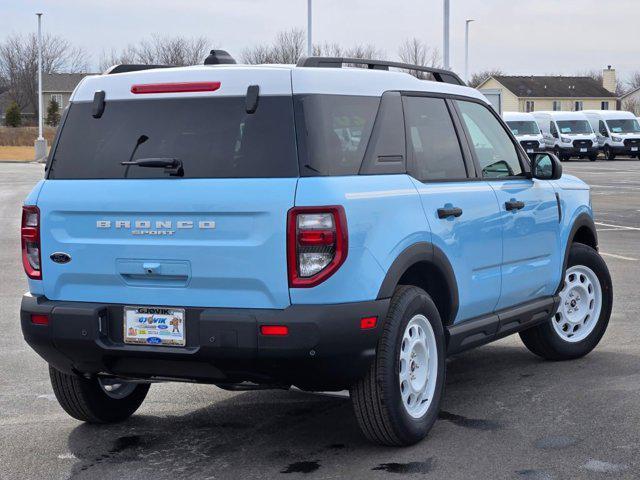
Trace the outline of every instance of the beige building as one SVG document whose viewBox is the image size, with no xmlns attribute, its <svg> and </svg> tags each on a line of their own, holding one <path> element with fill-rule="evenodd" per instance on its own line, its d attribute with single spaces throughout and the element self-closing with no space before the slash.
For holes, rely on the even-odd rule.
<svg viewBox="0 0 640 480">
<path fill-rule="evenodd" d="M 49 74 L 45 73 L 42 77 L 43 103 L 43 118 L 46 119 L 47 109 L 51 101 L 54 100 L 58 103 L 60 114 L 68 106 L 70 97 L 77 84 L 87 75 L 93 75 L 90 73 L 59 73 Z"/>
<path fill-rule="evenodd" d="M 603 70 L 603 79 L 601 83 L 590 77 L 544 76 L 492 76 L 487 79 L 476 88 L 494 98 L 499 97 L 499 111 L 527 112 L 548 110 L 561 111 L 598 110 L 613 110 L 617 109 L 616 80 L 616 71 L 610 68 Z"/>
<path fill-rule="evenodd" d="M 640 116 L 640 87 L 637 88 L 621 96 L 620 101 L 621 109 L 629 111 L 633 113 L 637 116 Z"/>
</svg>

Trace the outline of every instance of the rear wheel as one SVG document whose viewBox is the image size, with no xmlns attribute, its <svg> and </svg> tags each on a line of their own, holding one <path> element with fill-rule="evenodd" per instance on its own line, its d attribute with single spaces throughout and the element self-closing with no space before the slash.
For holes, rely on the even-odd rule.
<svg viewBox="0 0 640 480">
<path fill-rule="evenodd" d="M 140 406 L 147 395 L 150 385 L 94 378 L 89 379 L 61 372 L 50 366 L 49 370 L 52 387 L 58 401 L 64 410 L 71 416 L 79 420 L 90 423 L 112 423 L 124 420 L 131 416 Z"/>
<path fill-rule="evenodd" d="M 612 285 L 608 268 L 596 250 L 586 245 L 575 243 L 571 248 L 563 287 L 559 294 L 560 304 L 554 316 L 547 322 L 520 333 L 520 337 L 527 348 L 535 354 L 550 360 L 566 360 L 582 357 L 594 349 L 604 334 L 608 325 L 612 306 Z"/>
<path fill-rule="evenodd" d="M 378 343 L 376 357 L 367 375 L 351 388 L 351 397 L 358 422 L 365 436 L 371 441 L 379 444 L 400 446 L 414 444 L 425 437 L 437 419 L 444 387 L 445 367 L 445 353 L 444 332 L 439 313 L 430 296 L 420 288 L 409 286 L 399 286 L 394 295 L 385 321 L 383 333 Z"/>
<path fill-rule="evenodd" d="M 615 160 L 616 156 L 610 146 L 606 145 L 605 146 L 603 150 L 606 159 L 610 161 Z"/>
</svg>

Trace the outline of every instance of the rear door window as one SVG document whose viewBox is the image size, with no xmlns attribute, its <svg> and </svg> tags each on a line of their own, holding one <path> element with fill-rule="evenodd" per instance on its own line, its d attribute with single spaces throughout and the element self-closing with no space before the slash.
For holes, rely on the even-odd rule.
<svg viewBox="0 0 640 480">
<path fill-rule="evenodd" d="M 294 96 L 300 168 L 301 176 L 324 176 L 357 175 L 360 169 L 380 104 L 380 97 L 336 95 L 310 94 Z"/>
<path fill-rule="evenodd" d="M 409 160 L 409 172 L 420 181 L 439 180 L 454 180 L 467 178 L 467 174 L 459 140 L 444 98 L 417 97 L 403 97 L 405 118 L 407 145 Z"/>
<path fill-rule="evenodd" d="M 246 114 L 245 97 L 185 98 L 107 101 L 101 118 L 92 118 L 92 104 L 88 102 L 71 105 L 52 159 L 48 179 L 83 179 L 170 178 L 163 168 L 128 167 L 121 165 L 122 161 L 156 158 L 181 160 L 184 168 L 184 178 L 296 177 L 298 172 L 292 99 L 288 96 L 264 96 L 259 99 L 258 107 L 254 114 Z"/>
</svg>

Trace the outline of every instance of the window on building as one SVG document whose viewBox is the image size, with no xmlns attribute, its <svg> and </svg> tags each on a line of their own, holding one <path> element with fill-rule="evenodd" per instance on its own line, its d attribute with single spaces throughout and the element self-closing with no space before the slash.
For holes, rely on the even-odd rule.
<svg viewBox="0 0 640 480">
<path fill-rule="evenodd" d="M 534 101 L 527 100 L 525 103 L 525 111 L 528 112 L 533 112 L 535 107 Z"/>
<path fill-rule="evenodd" d="M 55 101 L 58 105 L 60 111 L 64 108 L 63 103 L 63 98 L 62 94 L 51 94 L 50 97 L 50 101 Z"/>
<path fill-rule="evenodd" d="M 609 102 L 607 101 L 602 101 L 601 104 L 601 110 L 609 110 Z"/>
<path fill-rule="evenodd" d="M 579 111 L 583 110 L 583 102 L 581 101 L 575 101 L 574 106 L 574 111 Z"/>
<path fill-rule="evenodd" d="M 561 101 L 555 100 L 553 101 L 553 105 L 552 107 L 553 111 L 560 111 L 562 110 L 561 105 Z"/>
</svg>

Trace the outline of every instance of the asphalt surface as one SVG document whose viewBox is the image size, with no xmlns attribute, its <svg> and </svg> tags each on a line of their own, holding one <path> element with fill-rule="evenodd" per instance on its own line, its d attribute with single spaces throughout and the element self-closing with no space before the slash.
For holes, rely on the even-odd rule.
<svg viewBox="0 0 640 480">
<path fill-rule="evenodd" d="M 526 480 L 640 478 L 640 349 L 638 283 L 640 276 L 640 161 L 584 162 L 565 162 L 565 170 L 591 183 L 601 248 L 613 276 L 615 298 L 610 327 L 596 351 L 577 361 L 557 363 L 543 361 L 530 354 L 515 336 L 450 359 L 442 414 L 427 439 L 410 448 L 385 448 L 369 445 L 361 436 L 348 399 L 297 392 L 270 391 L 231 393 L 209 386 L 185 384 L 155 384 L 139 412 L 126 423 L 101 427 L 85 425 L 67 416 L 57 404 L 49 383 L 46 364 L 23 341 L 19 325 L 20 295 L 27 290 L 19 255 L 20 204 L 42 173 L 42 166 L 31 164 L 0 164 L 0 343 L 0 479 L 91 479 L 177 479 L 329 478 L 376 479 L 401 477 L 451 479 L 522 479 Z"/>
</svg>

